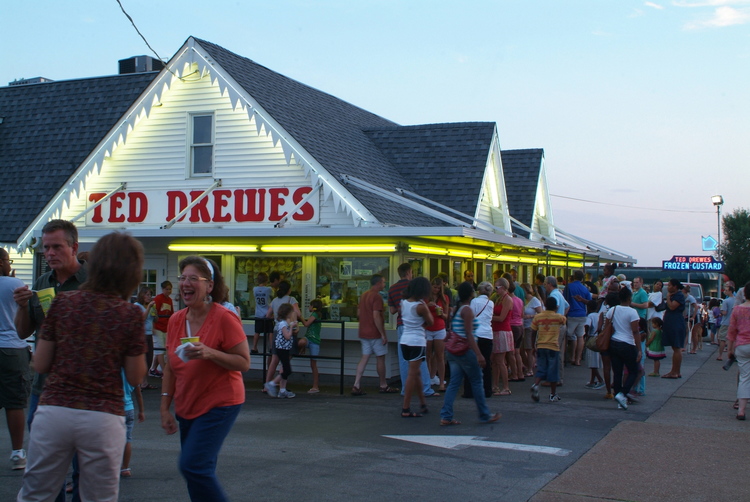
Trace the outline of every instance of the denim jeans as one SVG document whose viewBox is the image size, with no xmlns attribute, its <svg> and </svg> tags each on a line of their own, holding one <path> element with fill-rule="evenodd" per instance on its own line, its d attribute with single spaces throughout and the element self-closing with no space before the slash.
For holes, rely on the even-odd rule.
<svg viewBox="0 0 750 502">
<path fill-rule="evenodd" d="M 186 481 L 191 501 L 219 502 L 228 500 L 227 496 L 219 483 L 215 473 L 218 455 L 224 440 L 231 429 L 239 413 L 241 405 L 217 407 L 202 415 L 193 419 L 185 419 L 177 416 L 180 427 L 181 454 L 179 460 L 179 468 Z"/>
<path fill-rule="evenodd" d="M 615 340 L 611 340 L 608 352 L 611 362 L 613 374 L 613 389 L 615 394 L 621 392 L 626 395 L 630 392 L 638 374 L 637 349 L 635 345 L 631 345 L 625 342 Z M 627 378 L 623 385 L 623 367 L 627 367 L 628 371 Z"/>
<path fill-rule="evenodd" d="M 488 421 L 491 415 L 484 394 L 482 373 L 475 353 L 471 349 L 462 356 L 456 356 L 446 351 L 446 356 L 450 369 L 450 381 L 445 393 L 444 403 L 440 413 L 443 420 L 449 420 L 453 419 L 453 405 L 464 377 L 466 377 L 472 389 L 473 395 L 481 421 Z"/>
<path fill-rule="evenodd" d="M 398 338 L 399 342 L 397 348 L 401 385 L 401 394 L 403 395 L 405 387 L 405 383 L 409 368 L 409 363 L 404 358 L 400 346 L 400 340 L 403 333 L 403 325 L 397 327 Z M 420 365 L 420 370 L 423 387 L 423 392 L 425 396 L 429 396 L 435 393 L 431 386 L 430 378 L 426 360 L 427 359 L 423 359 Z"/>
<path fill-rule="evenodd" d="M 493 342 L 491 339 L 481 338 L 477 337 L 476 340 L 478 347 L 486 362 L 486 367 L 480 369 L 483 379 L 483 391 L 485 398 L 491 397 L 493 392 L 492 387 L 492 365 L 491 361 Z M 464 397 L 469 398 L 473 397 L 473 391 L 472 384 L 468 378 L 464 383 Z"/>
</svg>

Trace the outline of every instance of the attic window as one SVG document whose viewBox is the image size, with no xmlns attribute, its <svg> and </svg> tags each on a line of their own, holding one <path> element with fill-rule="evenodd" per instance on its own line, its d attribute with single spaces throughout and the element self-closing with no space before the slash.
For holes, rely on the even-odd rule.
<svg viewBox="0 0 750 502">
<path fill-rule="evenodd" d="M 213 121 L 214 117 L 212 113 L 190 114 L 190 176 L 208 176 L 212 175 L 213 167 Z"/>
</svg>

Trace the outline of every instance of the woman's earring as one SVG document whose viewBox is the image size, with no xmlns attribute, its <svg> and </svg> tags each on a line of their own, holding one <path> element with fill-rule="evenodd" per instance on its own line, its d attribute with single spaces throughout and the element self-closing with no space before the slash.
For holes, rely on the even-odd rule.
<svg viewBox="0 0 750 502">
<path fill-rule="evenodd" d="M 208 304 L 209 303 L 212 301 L 212 298 L 210 294 L 209 294 L 205 297 L 204 302 Z"/>
</svg>

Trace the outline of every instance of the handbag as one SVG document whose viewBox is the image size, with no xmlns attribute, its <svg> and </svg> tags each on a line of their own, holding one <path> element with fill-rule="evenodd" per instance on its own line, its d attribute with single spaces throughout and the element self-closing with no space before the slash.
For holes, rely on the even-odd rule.
<svg viewBox="0 0 750 502">
<path fill-rule="evenodd" d="M 593 335 L 595 336 L 591 336 L 586 340 L 585 347 L 585 348 L 594 352 L 599 352 L 599 351 L 596 345 L 598 335 Z"/>
<path fill-rule="evenodd" d="M 655 306 L 654 309 L 657 312 L 661 312 L 666 310 L 667 308 L 666 300 L 663 300 L 660 304 Z"/>
<path fill-rule="evenodd" d="M 605 324 L 601 332 L 597 335 L 596 340 L 596 346 L 599 352 L 607 351 L 609 348 L 612 335 L 614 331 L 613 324 L 611 319 L 605 319 Z M 613 314 L 612 318 L 613 320 L 616 310 L 616 305 L 613 310 Z"/>
<path fill-rule="evenodd" d="M 468 339 L 459 335 L 454 330 L 449 330 L 446 335 L 445 344 L 445 350 L 449 352 L 450 354 L 458 356 L 463 356 L 469 349 Z M 458 310 L 454 316 L 454 317 L 467 305 L 464 305 Z"/>
</svg>

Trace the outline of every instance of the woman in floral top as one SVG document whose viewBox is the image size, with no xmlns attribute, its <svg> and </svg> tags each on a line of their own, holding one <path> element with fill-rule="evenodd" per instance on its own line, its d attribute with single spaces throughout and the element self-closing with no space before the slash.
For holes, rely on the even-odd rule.
<svg viewBox="0 0 750 502">
<path fill-rule="evenodd" d="M 102 237 L 91 251 L 88 263 L 88 279 L 77 291 L 60 293 L 53 302 L 39 333 L 35 355 L 35 371 L 49 374 L 34 419 L 30 437 L 27 466 L 18 500 L 52 500 L 61 489 L 74 452 L 78 452 L 80 475 L 80 495 L 83 500 L 118 500 L 120 465 L 125 444 L 125 418 L 121 372 L 123 367 L 128 381 L 133 386 L 140 384 L 146 372 L 144 327 L 140 308 L 126 301 L 140 282 L 143 260 L 143 248 L 139 242 L 127 234 L 115 232 Z"/>
</svg>

